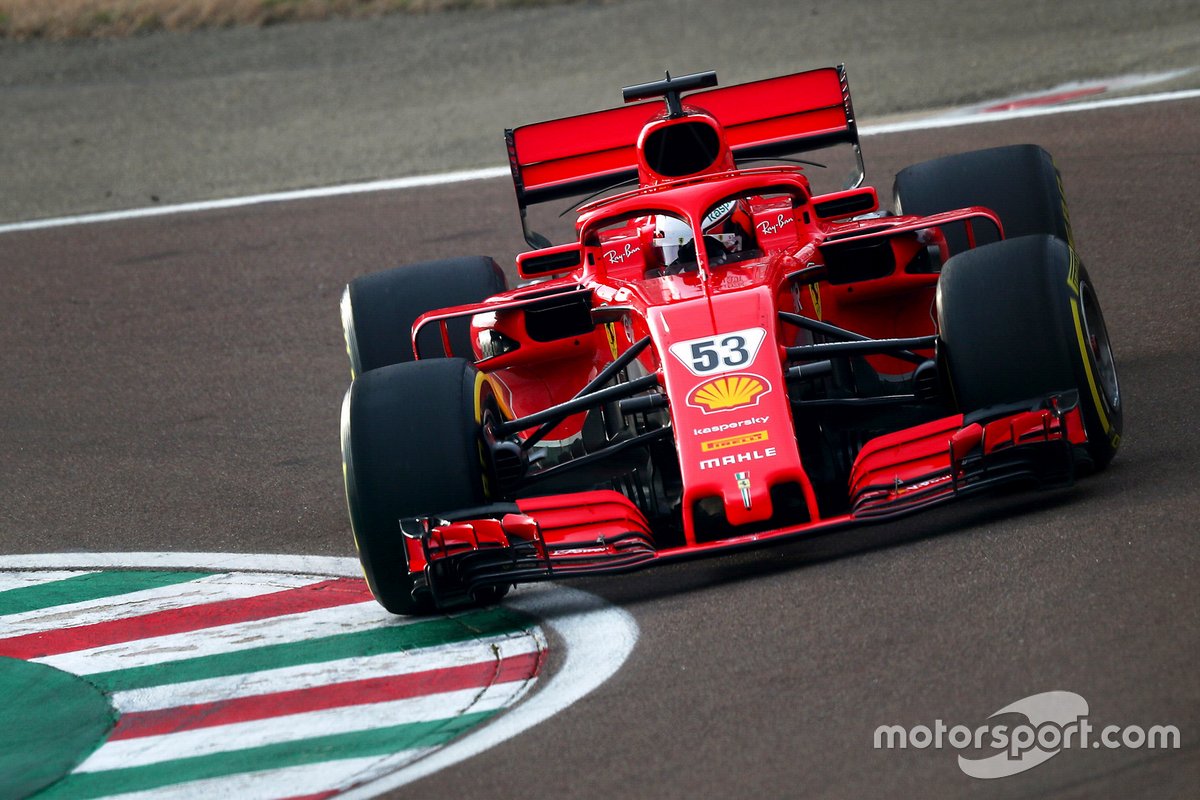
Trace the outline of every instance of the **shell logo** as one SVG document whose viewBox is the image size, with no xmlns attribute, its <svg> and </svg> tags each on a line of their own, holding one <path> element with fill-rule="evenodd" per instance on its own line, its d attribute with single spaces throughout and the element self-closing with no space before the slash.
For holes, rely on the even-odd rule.
<svg viewBox="0 0 1200 800">
<path fill-rule="evenodd" d="M 770 384 L 760 377 L 747 374 L 733 374 L 708 380 L 694 388 L 687 398 L 688 405 L 698 408 L 705 414 L 756 405 L 761 397 L 770 391 Z"/>
</svg>

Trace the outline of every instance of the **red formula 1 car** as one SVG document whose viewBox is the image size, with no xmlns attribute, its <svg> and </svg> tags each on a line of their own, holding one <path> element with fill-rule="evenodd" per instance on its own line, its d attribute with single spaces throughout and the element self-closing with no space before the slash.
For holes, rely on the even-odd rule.
<svg viewBox="0 0 1200 800">
<path fill-rule="evenodd" d="M 864 186 L 858 135 L 844 72 L 839 66 L 719 89 L 711 71 L 625 88 L 623 107 L 510 129 L 506 139 L 525 237 L 534 249 L 517 256 L 516 270 L 528 282 L 512 290 L 491 258 L 454 258 L 358 277 L 345 290 L 341 311 L 354 380 L 342 406 L 341 437 L 348 511 L 370 589 L 388 610 L 409 615 L 456 603 L 493 601 L 515 583 L 644 567 L 662 561 L 768 543 L 903 514 L 1016 480 L 1051 486 L 1108 465 L 1119 444 L 1123 413 L 1113 358 L 1096 293 L 1075 252 L 1059 175 L 1048 154 L 1032 144 L 972 152 L 908 166 L 895 179 L 893 212 L 880 211 L 875 189 Z M 629 190 L 580 205 L 573 240 L 557 246 L 529 228 L 531 206 L 622 186 Z M 855 163 L 849 188 L 816 194 L 808 173 L 817 165 L 788 158 L 837 144 Z"/>
</svg>

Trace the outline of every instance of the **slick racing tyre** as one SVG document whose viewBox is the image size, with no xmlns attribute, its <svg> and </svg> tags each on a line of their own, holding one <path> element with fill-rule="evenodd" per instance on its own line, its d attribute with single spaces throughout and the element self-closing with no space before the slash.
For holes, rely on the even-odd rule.
<svg viewBox="0 0 1200 800">
<path fill-rule="evenodd" d="M 344 397 L 341 415 L 341 442 L 345 488 L 350 520 L 363 571 L 374 597 L 391 613 L 412 615 L 432 611 L 435 604 L 422 575 L 411 575 L 399 519 L 477 507 L 487 502 L 480 434 L 480 420 L 492 403 L 489 383 L 469 362 L 457 358 L 424 360 L 393 365 L 366 372 L 354 381 Z M 498 600 L 504 593 L 504 587 L 489 587 L 475 595 L 480 601 Z"/>
<path fill-rule="evenodd" d="M 944 357 L 957 407 L 964 413 L 1076 389 L 1088 441 L 1087 450 L 1096 469 L 1103 469 L 1112 459 L 1120 442 L 1123 417 L 1122 401 L 1113 355 L 1097 296 L 1086 270 L 1066 243 L 1055 237 L 1043 235 L 1009 239 L 973 249 L 953 257 L 943 268 L 937 287 L 937 310 L 941 353 Z"/>
<path fill-rule="evenodd" d="M 346 285 L 341 302 L 342 324 L 353 377 L 390 364 L 414 361 L 410 330 L 417 318 L 428 311 L 479 302 L 506 289 L 505 275 L 491 258 L 479 256 L 424 262 L 358 277 Z M 471 358 L 472 350 L 469 335 L 469 317 L 449 322 L 449 336 L 454 356 Z M 445 355 L 437 325 L 432 325 L 421 334 L 420 347 L 424 357 Z"/>
<path fill-rule="evenodd" d="M 983 206 L 996 212 L 1004 229 L 1004 238 L 1043 234 L 1057 237 L 1074 247 L 1066 203 L 1059 174 L 1049 153 L 1035 145 L 1015 145 L 968 152 L 936 159 L 909 166 L 897 174 L 893 187 L 894 209 L 898 214 L 928 215 L 971 206 Z M 953 254 L 960 252 L 968 246 L 963 224 L 951 224 L 944 229 Z M 993 225 L 976 223 L 974 227 L 979 244 L 996 241 Z"/>
</svg>

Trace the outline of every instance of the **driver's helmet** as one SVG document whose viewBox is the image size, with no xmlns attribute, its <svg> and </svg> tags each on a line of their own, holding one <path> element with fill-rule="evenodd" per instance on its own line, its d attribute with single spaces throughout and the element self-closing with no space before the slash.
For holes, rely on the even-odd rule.
<svg viewBox="0 0 1200 800">
<path fill-rule="evenodd" d="M 730 254 L 737 252 L 742 248 L 742 238 L 730 222 L 737 205 L 735 200 L 713 208 L 702 222 L 705 247 L 710 259 L 719 256 L 718 263 Z M 685 261 L 695 261 L 695 248 L 690 246 L 693 240 L 693 231 L 688 223 L 675 216 L 660 214 L 655 217 L 654 245 L 661 250 L 663 266 L 671 266 L 683 255 Z"/>
<path fill-rule="evenodd" d="M 689 224 L 680 218 L 670 215 L 660 214 L 655 217 L 654 245 L 661 250 L 662 262 L 664 266 L 669 266 L 679 259 L 679 249 L 691 242 L 693 238 L 692 230 Z"/>
<path fill-rule="evenodd" d="M 700 224 L 707 243 L 717 242 L 721 245 L 727 255 L 738 252 L 742 249 L 744 228 L 735 219 L 741 209 L 741 203 L 735 199 L 717 205 L 710 209 Z"/>
</svg>

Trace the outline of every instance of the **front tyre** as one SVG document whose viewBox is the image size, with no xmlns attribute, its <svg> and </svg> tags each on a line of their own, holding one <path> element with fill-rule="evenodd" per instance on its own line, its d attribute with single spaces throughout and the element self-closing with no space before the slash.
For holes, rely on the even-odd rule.
<svg viewBox="0 0 1200 800">
<path fill-rule="evenodd" d="M 1074 251 L 1061 239 L 1044 235 L 1008 239 L 964 252 L 950 259 L 942 270 L 937 291 L 939 334 L 956 404 L 963 413 L 1074 389 L 1078 391 L 1081 412 L 1088 439 L 1087 451 L 1097 471 L 1107 466 L 1119 447 L 1123 423 L 1123 405 L 1111 346 L 1093 283 Z"/>
<path fill-rule="evenodd" d="M 482 505 L 487 501 L 481 455 L 480 422 L 490 388 L 483 375 L 463 359 L 432 359 L 387 366 L 362 374 L 352 384 L 344 397 L 341 419 L 341 445 L 346 496 L 352 530 L 366 581 L 377 600 L 390 612 L 409 615 L 427 613 L 435 608 L 423 575 L 411 573 L 399 519 L 442 513 Z"/>
<path fill-rule="evenodd" d="M 419 263 L 361 276 L 351 281 L 344 290 L 341 302 L 342 325 L 353 378 L 386 365 L 415 361 L 411 338 L 412 326 L 419 317 L 429 311 L 481 302 L 507 288 L 504 274 L 492 258 L 477 256 L 446 259 Z M 458 358 L 472 355 L 468 318 L 449 321 L 448 326 L 452 351 Z M 444 355 L 438 326 L 432 325 L 422 331 L 419 344 L 425 357 Z"/>
<path fill-rule="evenodd" d="M 971 206 L 982 206 L 995 211 L 1003 226 L 1005 239 L 1044 234 L 1058 237 L 1074 247 L 1069 216 L 1059 173 L 1049 153 L 1039 146 L 1027 144 L 998 147 L 952 155 L 915 164 L 900 171 L 896 176 L 893 189 L 893 204 L 897 213 L 924 216 Z M 950 225 L 945 232 L 954 253 L 966 248 L 965 230 L 959 225 Z M 988 225 L 976 226 L 981 243 L 995 240 Z"/>
</svg>

